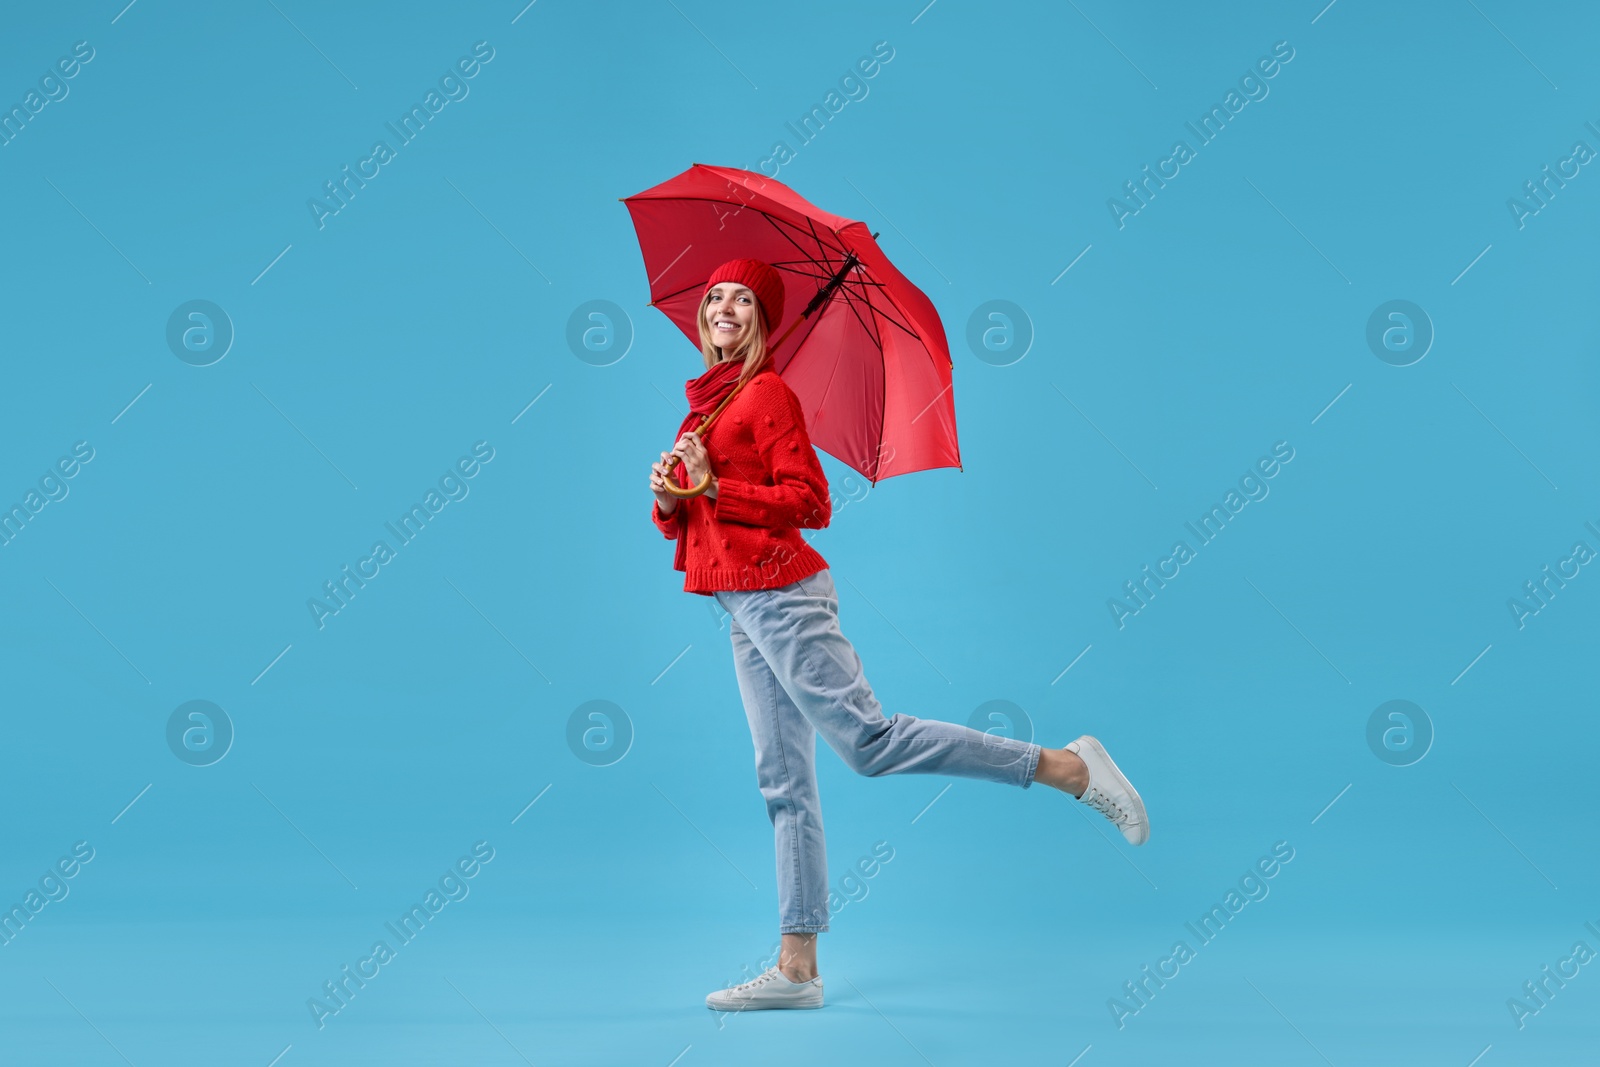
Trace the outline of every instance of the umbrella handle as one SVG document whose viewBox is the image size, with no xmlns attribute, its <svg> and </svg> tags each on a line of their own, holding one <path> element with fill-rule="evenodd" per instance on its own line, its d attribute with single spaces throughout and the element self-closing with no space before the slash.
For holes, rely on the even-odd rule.
<svg viewBox="0 0 1600 1067">
<path fill-rule="evenodd" d="M 703 494 L 709 488 L 712 476 L 708 470 L 705 476 L 698 485 L 687 488 L 681 488 L 669 480 L 665 485 L 665 491 L 671 495 L 680 499 L 685 499 Z M 667 464 L 667 470 L 669 474 L 675 468 L 680 458 L 676 455 L 670 455 Z"/>
<path fill-rule="evenodd" d="M 671 495 L 681 500 L 701 495 L 710 487 L 712 476 L 709 469 L 704 478 L 696 485 L 683 489 L 670 480 L 666 480 L 665 489 Z M 738 392 L 744 383 L 740 381 L 722 402 L 710 413 L 706 417 L 695 431 L 703 440 L 713 421 Z M 671 473 L 681 460 L 677 454 L 671 454 L 667 462 L 667 474 Z"/>
</svg>

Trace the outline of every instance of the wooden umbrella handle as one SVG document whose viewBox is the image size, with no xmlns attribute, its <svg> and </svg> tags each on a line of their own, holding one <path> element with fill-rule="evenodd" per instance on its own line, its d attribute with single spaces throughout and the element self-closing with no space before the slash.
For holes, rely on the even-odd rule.
<svg viewBox="0 0 1600 1067">
<path fill-rule="evenodd" d="M 666 482 L 665 491 L 676 498 L 685 499 L 703 494 L 710 486 L 712 476 L 709 471 L 698 485 L 687 488 L 681 488 L 670 481 Z M 668 474 L 675 467 L 679 458 L 675 455 L 669 458 L 668 465 Z"/>
<path fill-rule="evenodd" d="M 669 479 L 665 479 L 665 489 L 671 495 L 680 499 L 685 499 L 703 494 L 710 486 L 712 476 L 709 469 L 703 479 L 696 485 L 685 488 L 680 487 Z M 714 410 L 710 412 L 695 431 L 703 440 L 713 421 L 744 384 L 741 380 Z M 682 458 L 676 454 L 671 454 L 667 462 L 667 472 L 669 476 Z"/>
<path fill-rule="evenodd" d="M 685 499 L 703 494 L 710 486 L 712 476 L 709 470 L 699 484 L 686 488 L 681 488 L 670 480 L 665 480 L 665 491 L 671 495 L 680 499 Z M 670 474 L 680 461 L 680 457 L 674 454 L 670 456 L 667 462 L 667 473 Z"/>
</svg>

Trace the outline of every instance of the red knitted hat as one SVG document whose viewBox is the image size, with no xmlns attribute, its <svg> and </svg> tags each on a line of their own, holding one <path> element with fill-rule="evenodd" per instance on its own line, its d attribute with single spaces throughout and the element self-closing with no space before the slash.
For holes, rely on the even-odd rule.
<svg viewBox="0 0 1600 1067">
<path fill-rule="evenodd" d="M 720 282 L 735 282 L 748 288 L 755 294 L 769 336 L 781 320 L 784 303 L 784 287 L 778 271 L 767 263 L 753 259 L 734 259 L 724 263 L 711 274 L 706 284 L 707 291 Z"/>
</svg>

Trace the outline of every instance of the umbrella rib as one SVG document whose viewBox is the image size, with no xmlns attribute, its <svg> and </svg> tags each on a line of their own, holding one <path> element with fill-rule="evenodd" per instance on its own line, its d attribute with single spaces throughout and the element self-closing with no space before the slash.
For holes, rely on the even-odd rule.
<svg viewBox="0 0 1600 1067">
<path fill-rule="evenodd" d="M 881 352 L 883 346 L 881 330 L 874 330 L 873 325 L 882 313 L 867 294 L 868 286 L 863 285 L 861 294 L 852 294 L 847 287 L 841 287 L 846 297 L 846 305 L 855 316 Z M 878 449 L 871 462 L 873 474 L 869 479 L 875 487 L 881 473 L 883 447 L 884 421 L 880 416 L 877 435 Z M 887 364 L 880 379 L 880 412 L 886 411 L 887 397 Z M 872 313 L 869 317 L 872 324 L 865 320 L 855 305 L 856 300 L 862 301 Z M 905 330 L 913 339 L 920 340 L 916 334 L 889 316 L 883 315 L 885 319 L 895 326 Z"/>
<path fill-rule="evenodd" d="M 841 291 L 844 295 L 846 308 L 855 317 L 869 337 L 878 348 L 882 349 L 882 339 L 881 332 L 876 328 L 875 315 L 863 316 L 856 306 L 856 300 L 860 300 L 866 304 L 869 311 L 875 312 L 876 308 L 869 299 L 851 293 L 848 287 L 841 286 Z"/>
<path fill-rule="evenodd" d="M 789 226 L 795 229 L 790 223 L 783 222 L 764 212 L 764 216 L 782 238 L 794 246 L 797 251 L 803 255 L 812 266 L 826 270 L 829 264 L 828 259 L 818 260 L 813 258 L 801 244 L 790 234 L 784 231 L 784 227 Z M 826 251 L 831 251 L 830 246 L 817 235 L 813 228 L 809 235 L 818 247 Z M 831 273 L 814 276 L 824 279 L 832 274 Z M 811 220 L 807 220 L 808 228 Z"/>
<path fill-rule="evenodd" d="M 873 474 L 869 479 L 875 487 L 880 478 L 883 461 L 883 437 L 885 430 L 884 418 L 880 417 L 877 434 L 878 449 L 871 462 Z M 882 313 L 867 294 L 868 286 L 863 285 L 861 293 L 855 297 L 865 303 L 872 314 L 874 324 Z M 887 362 L 880 380 L 880 412 L 886 412 L 887 408 Z M 881 331 L 876 332 L 863 321 L 863 325 L 881 352 L 883 347 Z M 889 316 L 883 315 L 884 319 L 904 330 L 915 340 L 921 340 L 916 334 Z M 846 289 L 846 304 L 861 322 L 861 313 L 855 308 L 852 296 Z"/>
<path fill-rule="evenodd" d="M 875 334 L 869 322 L 863 319 L 859 311 L 855 307 L 848 285 L 840 285 L 839 290 L 844 294 L 846 306 L 862 325 L 867 334 L 881 351 L 881 338 Z M 819 410 L 826 406 L 826 399 L 837 376 L 840 364 L 839 355 L 835 353 L 828 380 L 823 389 L 818 405 Z M 878 435 L 880 444 L 877 458 L 871 463 L 875 474 L 881 464 L 882 440 L 882 421 L 880 416 Z M 880 399 L 879 411 L 884 410 L 882 405 L 886 404 L 887 372 L 886 367 L 879 383 L 884 394 Z M 821 321 L 833 304 L 831 298 L 817 316 L 816 323 L 806 332 L 807 336 Z M 803 345 L 805 338 L 803 336 L 792 351 L 798 352 Z M 869 477 L 875 485 L 877 479 Z M 867 301 L 869 309 L 874 306 Z"/>
<path fill-rule="evenodd" d="M 914 340 L 920 340 L 917 334 L 899 322 L 870 299 L 870 288 L 882 288 L 880 283 L 863 283 L 859 294 L 852 294 L 846 289 L 847 302 L 876 345 L 881 348 L 883 343 L 882 331 L 878 324 L 880 318 L 902 329 Z M 861 319 L 860 313 L 849 300 L 852 296 L 866 304 L 871 313 L 871 324 Z M 893 300 L 886 302 L 888 307 L 893 307 Z"/>
<path fill-rule="evenodd" d="M 908 336 L 914 340 L 921 341 L 921 336 L 913 329 L 874 303 L 863 293 L 859 298 L 866 302 L 873 311 L 875 316 L 903 331 Z M 871 283 L 872 287 L 882 288 L 881 283 Z M 894 307 L 893 301 L 888 301 L 887 306 Z M 881 341 L 881 334 L 874 338 Z"/>
<path fill-rule="evenodd" d="M 830 250 L 828 245 L 817 232 L 816 220 L 808 216 L 805 220 L 806 228 L 813 241 L 820 247 L 826 250 Z M 833 266 L 832 260 L 828 260 L 822 265 L 825 269 Z M 836 238 L 838 234 L 829 234 Z M 843 253 L 843 249 L 835 250 Z"/>
<path fill-rule="evenodd" d="M 868 290 L 873 288 L 881 290 L 886 288 L 881 282 L 875 281 L 864 282 L 862 298 L 866 299 L 875 312 L 887 321 L 903 330 L 909 336 L 917 340 L 921 340 L 920 334 L 906 323 L 902 322 L 883 308 L 871 302 Z M 886 307 L 895 310 L 899 310 L 892 300 L 888 300 Z"/>
<path fill-rule="evenodd" d="M 881 473 L 883 444 L 887 411 L 887 390 L 888 368 L 886 358 L 883 363 L 880 379 L 879 421 L 877 434 L 878 447 L 872 461 L 873 476 L 870 480 L 875 487 Z M 871 299 L 870 290 L 867 285 L 862 285 L 859 297 L 872 313 L 870 317 L 877 332 L 869 331 L 881 353 L 884 349 L 881 326 L 878 326 L 878 309 Z M 847 294 L 847 305 L 860 318 Z M 893 307 L 893 300 L 885 301 Z"/>
</svg>

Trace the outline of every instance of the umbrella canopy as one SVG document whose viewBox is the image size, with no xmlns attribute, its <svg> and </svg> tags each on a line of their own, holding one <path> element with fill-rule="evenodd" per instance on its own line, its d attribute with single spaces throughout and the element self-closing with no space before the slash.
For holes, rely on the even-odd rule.
<svg viewBox="0 0 1600 1067">
<path fill-rule="evenodd" d="M 775 266 L 785 287 L 784 320 L 773 324 L 768 343 L 795 329 L 772 355 L 774 367 L 800 399 L 812 443 L 872 480 L 933 468 L 960 466 L 948 346 L 942 323 L 929 298 L 894 267 L 863 223 L 824 212 L 778 182 L 747 170 L 696 164 L 666 182 L 624 199 L 635 226 L 650 283 L 651 300 L 698 346 L 697 314 L 707 279 L 720 264 L 734 258 L 755 258 Z M 803 322 L 800 314 L 853 252 L 856 262 L 831 298 Z"/>
</svg>

